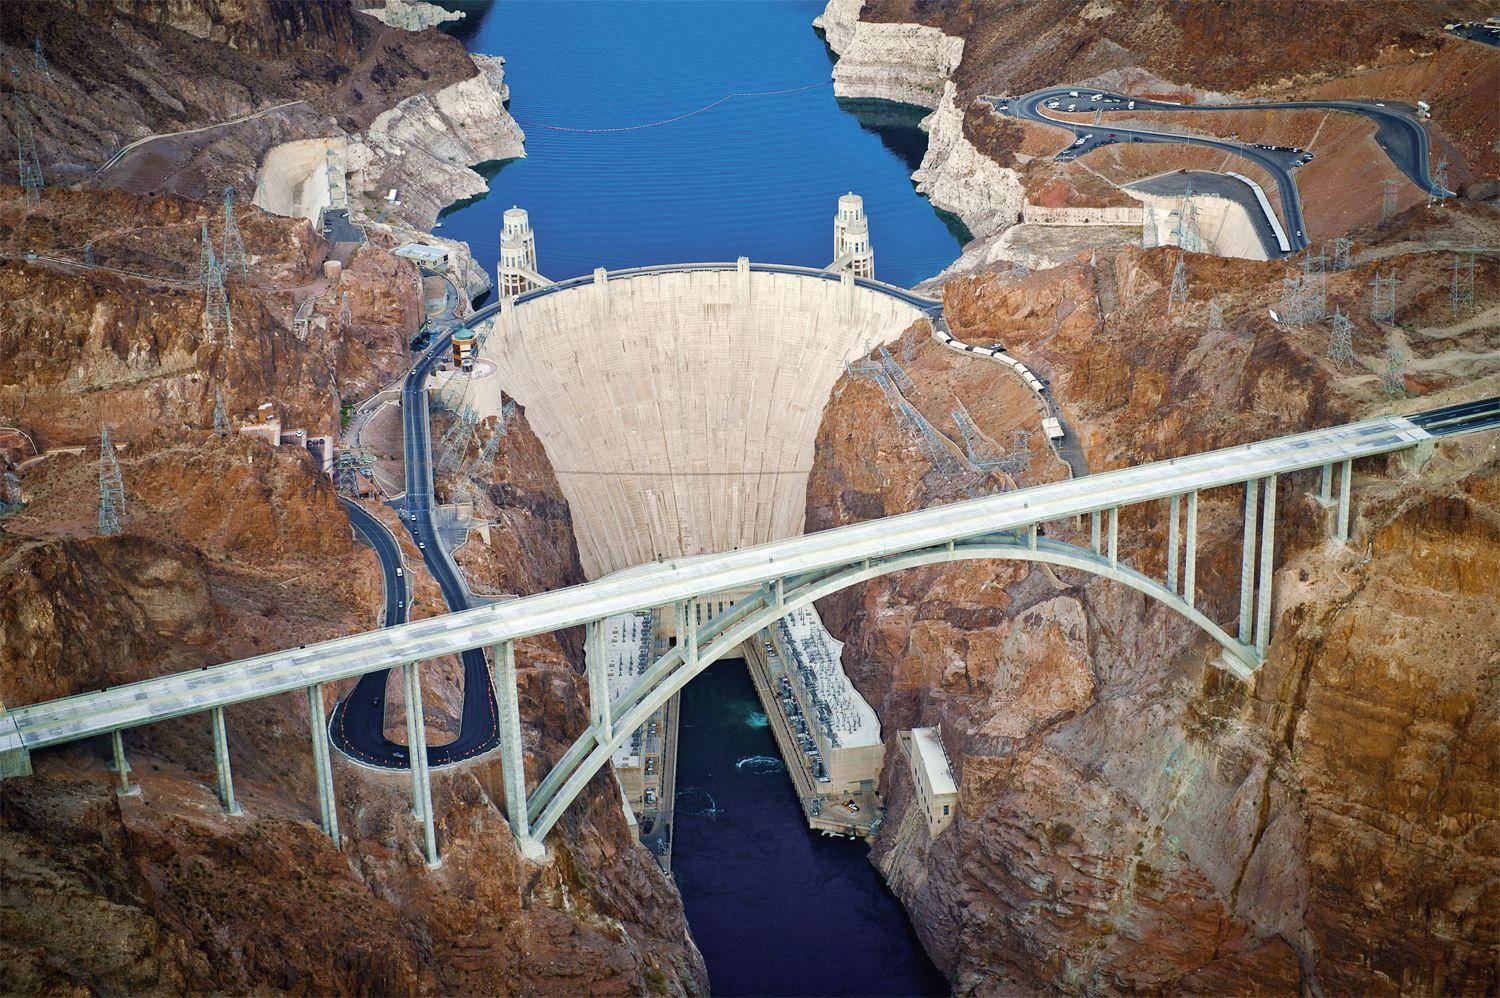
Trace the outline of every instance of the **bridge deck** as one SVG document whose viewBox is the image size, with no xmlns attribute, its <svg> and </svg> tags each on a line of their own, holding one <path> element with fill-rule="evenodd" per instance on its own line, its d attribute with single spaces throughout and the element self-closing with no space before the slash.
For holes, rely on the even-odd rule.
<svg viewBox="0 0 1500 998">
<path fill-rule="evenodd" d="M 975 499 L 764 544 L 734 552 L 639 566 L 590 583 L 385 629 L 15 709 L 7 717 L 9 732 L 0 732 L 0 747 L 35 749 L 128 727 L 357 676 L 376 670 L 546 632 L 629 611 L 663 606 L 704 593 L 743 590 L 799 573 L 819 571 L 955 540 L 1246 481 L 1404 449 L 1433 437 L 1409 418 L 1382 418 Z"/>
</svg>

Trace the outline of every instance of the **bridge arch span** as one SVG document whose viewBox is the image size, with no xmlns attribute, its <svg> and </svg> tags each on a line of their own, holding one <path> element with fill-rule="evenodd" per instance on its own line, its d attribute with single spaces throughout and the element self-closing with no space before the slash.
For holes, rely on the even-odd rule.
<svg viewBox="0 0 1500 998">
<path fill-rule="evenodd" d="M 581 791 L 635 729 L 698 674 L 764 628 L 797 609 L 846 588 L 877 577 L 914 568 L 972 560 L 1030 561 L 1078 570 L 1116 581 L 1165 605 L 1214 638 L 1235 661 L 1251 671 L 1260 663 L 1255 647 L 1241 643 L 1163 583 L 1089 549 L 1045 538 L 1004 535 L 949 544 L 861 562 L 782 585 L 780 600 L 769 586 L 712 620 L 656 662 L 612 706 L 615 713 L 609 734 L 602 738 L 592 726 L 557 763 L 527 801 L 529 834 L 535 843 L 543 839 Z"/>
</svg>

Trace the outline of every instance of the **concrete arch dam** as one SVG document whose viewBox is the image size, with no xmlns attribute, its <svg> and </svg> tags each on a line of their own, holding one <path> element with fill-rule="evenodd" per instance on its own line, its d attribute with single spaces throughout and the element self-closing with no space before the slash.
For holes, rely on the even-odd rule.
<svg viewBox="0 0 1500 998">
<path fill-rule="evenodd" d="M 707 554 L 800 535 L 803 531 L 807 482 L 823 410 L 844 365 L 897 338 L 935 304 L 870 281 L 799 268 L 752 267 L 743 261 L 738 265 L 690 266 L 605 275 L 544 289 L 500 310 L 482 351 L 499 368 L 499 383 L 525 407 L 571 507 L 583 568 L 590 579 L 662 559 Z"/>
</svg>

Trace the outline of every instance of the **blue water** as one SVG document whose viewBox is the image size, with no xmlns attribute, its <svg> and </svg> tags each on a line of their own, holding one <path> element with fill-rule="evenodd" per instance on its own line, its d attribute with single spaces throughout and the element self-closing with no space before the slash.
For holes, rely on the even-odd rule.
<svg viewBox="0 0 1500 998">
<path fill-rule="evenodd" d="M 832 94 L 829 51 L 809 23 L 823 5 L 815 2 L 506 2 L 477 10 L 451 31 L 475 51 L 505 56 L 511 111 L 526 131 L 527 158 L 489 165 L 490 195 L 445 214 L 439 234 L 467 241 L 492 275 L 497 258 L 500 211 L 514 203 L 528 210 L 536 233 L 540 270 L 555 280 L 608 268 L 675 262 L 730 260 L 744 254 L 757 261 L 822 266 L 830 261 L 836 197 L 851 189 L 864 197 L 876 254 L 877 278 L 908 286 L 937 273 L 958 255 L 961 238 L 915 189 L 910 177 L 926 138 L 913 127 L 920 114 L 888 103 L 866 128 L 859 117 L 873 102 L 839 102 Z M 809 87 L 816 88 L 779 96 L 738 98 L 671 125 L 604 134 L 556 131 L 542 126 L 612 128 L 672 118 L 731 93 Z"/>
<path fill-rule="evenodd" d="M 867 859 L 864 845 L 809 832 L 769 727 L 752 723 L 760 705 L 742 661 L 722 660 L 683 690 L 673 867 L 693 935 L 707 963 L 712 994 L 721 995 L 947 995 L 948 984 L 927 959 L 898 901 L 888 892 Z"/>
<path fill-rule="evenodd" d="M 925 147 L 917 110 L 878 102 L 839 102 L 832 95 L 829 51 L 809 25 L 821 2 L 709 3 L 505 2 L 473 10 L 452 32 L 474 51 L 506 56 L 512 111 L 526 129 L 528 158 L 487 166 L 490 194 L 446 213 L 439 234 L 468 241 L 478 259 L 493 275 L 501 210 L 515 203 L 527 209 L 536 232 L 540 270 L 558 280 L 604 268 L 749 257 L 757 261 L 823 266 L 830 262 L 836 197 L 851 188 L 865 198 L 880 279 L 908 286 L 937 273 L 956 257 L 966 233 L 915 193 L 910 177 Z M 704 955 L 715 994 L 946 994 L 948 985 L 927 960 L 898 902 L 886 890 L 860 844 L 810 834 L 743 665 L 738 661 L 718 664 L 685 689 L 673 865 L 695 939 Z M 683 115 L 728 93 L 808 87 L 793 94 L 735 99 L 671 125 L 592 135 L 543 127 L 616 128 Z"/>
</svg>

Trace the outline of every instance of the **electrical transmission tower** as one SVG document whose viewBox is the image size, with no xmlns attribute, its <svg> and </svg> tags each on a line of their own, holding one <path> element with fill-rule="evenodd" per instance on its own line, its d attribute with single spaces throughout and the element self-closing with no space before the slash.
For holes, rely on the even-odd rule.
<svg viewBox="0 0 1500 998">
<path fill-rule="evenodd" d="M 1192 201 L 1194 194 L 1190 181 L 1178 203 L 1176 224 L 1174 231 L 1174 241 L 1176 245 L 1188 252 L 1201 252 L 1201 240 L 1197 221 L 1196 208 Z"/>
<path fill-rule="evenodd" d="M 1188 289 L 1185 268 L 1185 258 L 1180 253 L 1174 270 L 1169 295 L 1167 310 L 1169 314 L 1178 309 L 1185 309 L 1188 296 Z"/>
<path fill-rule="evenodd" d="M 216 279 L 219 268 L 209 234 L 207 219 L 201 221 L 201 239 L 199 285 L 205 288 L 209 287 Z"/>
<path fill-rule="evenodd" d="M 504 403 L 500 414 L 499 422 L 494 432 L 485 445 L 481 457 L 481 463 L 488 464 L 492 462 L 497 454 L 500 442 L 507 434 L 509 422 L 516 412 L 516 405 L 514 400 L 509 400 Z"/>
<path fill-rule="evenodd" d="M 1332 240 L 1333 250 L 1331 269 L 1335 271 L 1347 271 L 1350 267 L 1350 254 L 1352 242 L 1349 238 L 1337 237 Z"/>
<path fill-rule="evenodd" d="M 1353 363 L 1354 357 L 1352 349 L 1352 322 L 1339 308 L 1335 308 L 1334 312 L 1330 318 L 1331 324 L 1327 354 L 1328 358 L 1335 367 L 1342 368 Z"/>
<path fill-rule="evenodd" d="M 1021 430 L 1014 431 L 1012 447 L 1009 453 L 1004 455 L 996 454 L 990 447 L 990 442 L 977 427 L 960 400 L 954 399 L 958 407 L 952 411 L 952 416 L 959 429 L 964 442 L 967 459 L 977 469 L 984 471 L 994 471 L 1013 476 L 1022 473 L 1029 465 L 1031 457 L 1027 435 Z"/>
<path fill-rule="evenodd" d="M 225 212 L 223 240 L 222 267 L 226 277 L 229 273 L 237 270 L 242 277 L 248 275 L 248 265 L 245 248 L 234 215 L 234 187 L 226 186 L 223 192 L 224 196 Z"/>
<path fill-rule="evenodd" d="M 1396 289 L 1398 282 L 1397 273 L 1393 270 L 1388 277 L 1382 277 L 1377 269 L 1377 276 L 1369 283 L 1372 288 L 1371 319 L 1378 323 L 1394 323 Z"/>
<path fill-rule="evenodd" d="M 1406 393 L 1404 378 L 1407 361 L 1406 355 L 1392 343 L 1386 349 L 1386 367 L 1382 373 L 1381 392 L 1388 397 L 1397 398 L 1405 397 Z"/>
<path fill-rule="evenodd" d="M 99 478 L 98 533 L 102 536 L 110 536 L 120 533 L 120 517 L 125 511 L 125 498 L 122 475 L 106 424 L 101 429 L 100 455 L 98 464 Z"/>
<path fill-rule="evenodd" d="M 1441 156 L 1432 173 L 1432 181 L 1433 189 L 1429 191 L 1429 204 L 1443 196 L 1438 191 L 1447 192 L 1451 189 L 1448 186 L 1448 172 L 1449 164 L 1444 156 Z"/>
<path fill-rule="evenodd" d="M 1155 248 L 1158 244 L 1158 238 L 1154 208 L 1148 204 L 1143 207 L 1142 236 L 1142 248 Z"/>
<path fill-rule="evenodd" d="M 50 68 L 47 60 L 44 55 L 42 44 L 38 35 L 34 40 L 34 65 L 37 70 L 43 72 L 50 72 Z"/>
<path fill-rule="evenodd" d="M 1211 301 L 1208 306 L 1209 318 L 1208 331 L 1214 333 L 1221 333 L 1224 329 L 1223 309 L 1221 304 L 1217 301 Z"/>
<path fill-rule="evenodd" d="M 375 459 L 359 449 L 339 451 L 335 459 L 333 477 L 337 494 L 347 498 L 358 498 L 363 492 L 362 479 L 369 479 Z"/>
<path fill-rule="evenodd" d="M 1382 181 L 1383 192 L 1382 197 L 1382 205 L 1380 221 L 1382 225 L 1395 215 L 1398 209 L 1399 180 L 1388 178 Z"/>
<path fill-rule="evenodd" d="M 26 193 L 27 200 L 32 203 L 39 203 L 40 192 L 44 185 L 32 124 L 32 110 L 29 98 L 22 88 L 20 72 L 14 65 L 10 69 L 14 87 L 13 97 L 18 149 L 18 171 L 20 183 Z"/>
<path fill-rule="evenodd" d="M 884 346 L 879 349 L 881 361 L 887 373 L 903 393 L 915 393 L 915 386 L 905 372 L 893 359 Z"/>
<path fill-rule="evenodd" d="M 222 437 L 227 436 L 231 433 L 221 392 L 216 386 L 215 391 L 215 403 L 213 414 L 214 433 Z"/>
<path fill-rule="evenodd" d="M 222 267 L 215 267 L 205 293 L 205 301 L 202 324 L 203 331 L 208 342 L 215 343 L 223 339 L 228 346 L 233 346 L 233 336 L 230 306 L 224 282 L 224 272 Z"/>
<path fill-rule="evenodd" d="M 1462 253 L 1456 253 L 1453 260 L 1453 272 L 1450 293 L 1450 309 L 1453 316 L 1474 309 L 1474 281 L 1475 255 L 1471 252 L 1466 259 Z"/>
<path fill-rule="evenodd" d="M 909 431 L 915 431 L 924 456 L 940 475 L 946 479 L 955 478 L 963 474 L 963 470 L 944 442 L 923 416 L 906 400 L 881 364 L 862 361 L 855 365 L 846 365 L 847 373 L 868 376 L 877 383 L 900 424 Z"/>
<path fill-rule="evenodd" d="M 1306 253 L 1301 261 L 1302 321 L 1321 319 L 1326 313 L 1326 292 L 1325 259 L 1323 251 L 1319 250 L 1318 254 Z"/>
<path fill-rule="evenodd" d="M 438 471 L 449 471 L 462 462 L 470 438 L 478 422 L 478 414 L 471 405 L 465 405 L 457 420 L 447 430 L 439 443 L 439 457 L 436 467 Z"/>
<path fill-rule="evenodd" d="M 84 266 L 92 268 L 96 266 L 94 251 L 92 241 L 85 244 L 84 253 Z"/>
</svg>

